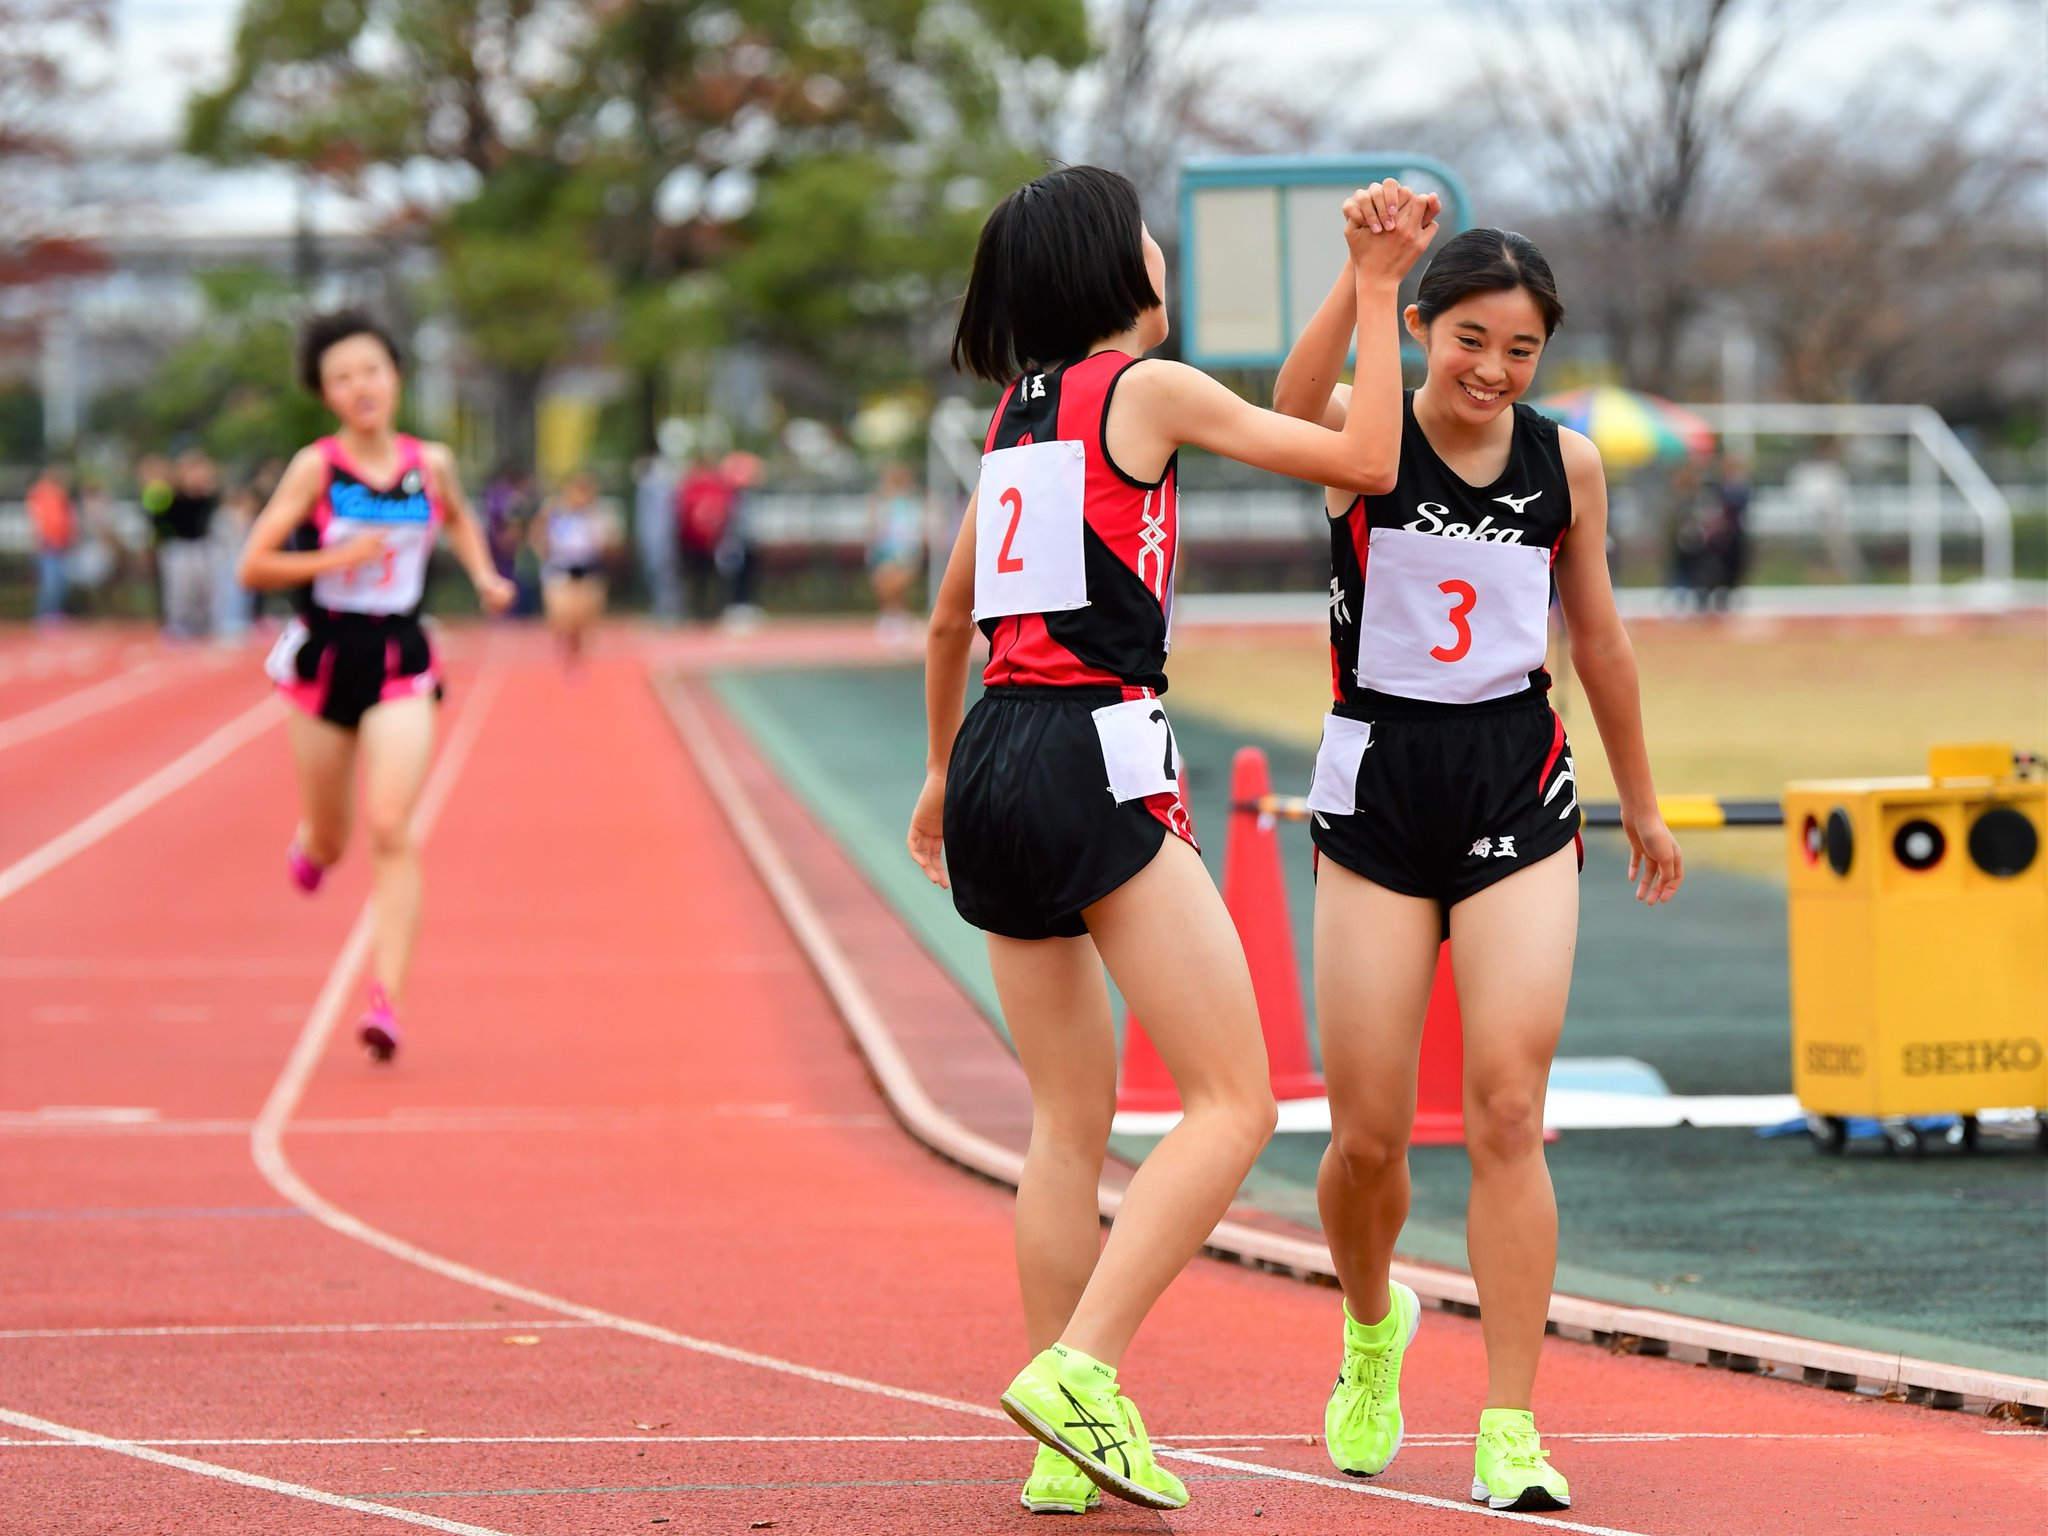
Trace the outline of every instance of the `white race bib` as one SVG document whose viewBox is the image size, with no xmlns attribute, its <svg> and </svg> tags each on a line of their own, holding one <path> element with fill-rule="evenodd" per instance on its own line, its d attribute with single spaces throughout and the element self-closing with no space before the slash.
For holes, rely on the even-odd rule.
<svg viewBox="0 0 2048 1536">
<path fill-rule="evenodd" d="M 1333 714 L 1326 716 L 1308 799 L 1309 811 L 1349 816 L 1356 812 L 1356 787 L 1364 753 L 1371 747 L 1372 724 Z"/>
<path fill-rule="evenodd" d="M 417 606 L 423 594 L 426 568 L 436 534 L 431 522 L 358 521 L 336 517 L 328 523 L 322 546 L 330 549 L 368 531 L 383 535 L 384 545 L 381 558 L 345 570 L 325 572 L 313 582 L 313 602 L 328 610 L 375 614 L 402 613 Z"/>
<path fill-rule="evenodd" d="M 1478 702 L 1520 692 L 1545 659 L 1550 582 L 1550 552 L 1538 546 L 1453 538 L 1403 529 L 1375 528 L 1371 532 L 1362 605 L 1358 679 L 1362 687 L 1405 697 L 1453 703 Z"/>
<path fill-rule="evenodd" d="M 977 528 L 974 618 L 979 621 L 1008 615 L 1065 611 L 1088 606 L 1083 537 L 1086 473 L 1085 450 L 1078 441 L 1051 441 L 998 450 L 984 455 L 977 493 Z"/>
<path fill-rule="evenodd" d="M 1138 698 L 1092 711 L 1103 754 L 1111 792 L 1118 804 L 1162 793 L 1178 793 L 1179 769 L 1177 746 L 1161 702 L 1155 698 Z"/>
<path fill-rule="evenodd" d="M 308 639 L 308 629 L 301 619 L 293 617 L 284 627 L 266 658 L 264 669 L 267 676 L 278 685 L 288 687 L 300 681 L 296 672 L 296 657 Z"/>
</svg>

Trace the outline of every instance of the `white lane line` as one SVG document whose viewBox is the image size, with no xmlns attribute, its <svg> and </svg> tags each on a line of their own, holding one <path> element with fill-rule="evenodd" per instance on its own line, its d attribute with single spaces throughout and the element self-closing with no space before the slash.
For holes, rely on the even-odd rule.
<svg viewBox="0 0 2048 1536">
<path fill-rule="evenodd" d="M 205 1448 L 236 1447 L 336 1447 L 366 1445 L 492 1445 L 727 1444 L 996 1444 L 1016 1446 L 1018 1434 L 717 1434 L 675 1435 L 647 1432 L 628 1435 L 435 1436 L 431 1435 L 239 1438 L 138 1438 L 132 1443 L 160 1447 Z M 1556 1434 L 1545 1432 L 1545 1439 L 1597 1444 L 1608 1440 L 1681 1441 L 1692 1439 L 1863 1440 L 1877 1437 L 1861 1434 L 1759 1435 L 1690 1435 L 1682 1433 L 1617 1436 Z M 1187 1456 L 1253 1449 L 1220 1443 L 1226 1441 L 1301 1443 L 1306 1437 L 1297 1433 L 1247 1436 L 1181 1436 L 1177 1439 L 1204 1442 L 1181 1448 L 1163 1440 L 1153 1442 L 1158 1453 Z M 1402 1442 L 1409 1447 L 1457 1448 L 1471 1445 L 1469 1437 L 1409 1436 Z M 43 1448 L 51 1441 L 0 1439 L 0 1447 Z M 589 1325 L 572 1323 L 524 1324 L 502 1326 L 581 1328 Z M 1986 1431 L 1990 1434 L 2028 1434 L 2040 1431 Z"/>
<path fill-rule="evenodd" d="M 501 1530 L 384 1505 L 188 1458 L 135 1442 L 116 1439 L 0 1407 L 0 1422 L 76 1445 L 90 1447 L 257 1490 L 273 1493 L 320 1505 L 367 1514 L 457 1536 L 513 1536 Z"/>
<path fill-rule="evenodd" d="M 157 660 L 94 683 L 34 709 L 0 720 L 0 752 L 33 740 L 159 688 L 188 672 Z"/>
<path fill-rule="evenodd" d="M 370 946 L 371 914 L 367 903 L 343 946 L 287 1062 L 251 1129 L 251 1157 L 269 1185 L 328 1228 L 429 1272 L 483 1291 L 631 1335 L 715 1358 L 849 1390 L 993 1420 L 1005 1418 L 998 1409 L 809 1366 L 687 1335 L 664 1327 L 577 1303 L 442 1257 L 374 1227 L 323 1198 L 298 1176 L 285 1154 L 281 1138 L 342 1015 L 347 994 Z M 415 822 L 416 837 L 425 839 L 448 795 L 477 733 L 458 731 L 423 798 Z M 474 727 L 483 717 L 491 695 L 482 681 L 463 725 Z"/>
<path fill-rule="evenodd" d="M 10 898 L 37 879 L 80 854 L 214 766 L 283 716 L 286 706 L 274 697 L 268 697 L 228 722 L 191 749 L 63 833 L 0 872 L 0 902 Z"/>
<path fill-rule="evenodd" d="M 543 1320 L 472 1321 L 385 1323 L 206 1325 L 174 1325 L 139 1327 L 99 1327 L 0 1330 L 0 1340 L 36 1340 L 102 1338 L 371 1334 L 447 1332 L 516 1332 L 539 1329 L 574 1330 L 593 1326 L 582 1322 L 549 1319 Z M 179 1444 L 240 1443 L 196 1441 L 138 1441 L 147 1444 Z"/>
<path fill-rule="evenodd" d="M 1397 1490 L 1377 1485 L 1278 1468 L 1197 1451 L 1160 1452 L 1175 1459 L 1236 1472 L 1259 1474 L 1286 1481 L 1331 1488 L 1349 1493 L 1399 1502 L 1582 1533 L 1586 1536 L 1648 1536 L 1648 1533 L 1558 1518 L 1540 1514 L 1497 1511 L 1471 1501 L 1460 1501 Z"/>
</svg>

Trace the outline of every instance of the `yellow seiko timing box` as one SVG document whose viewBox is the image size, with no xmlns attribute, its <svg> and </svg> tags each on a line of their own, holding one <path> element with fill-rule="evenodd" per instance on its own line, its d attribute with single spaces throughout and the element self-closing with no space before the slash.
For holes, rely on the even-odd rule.
<svg viewBox="0 0 2048 1536">
<path fill-rule="evenodd" d="M 1788 863 L 1793 1081 L 1802 1108 L 1826 1116 L 1970 1115 L 1989 1108 L 2048 1105 L 2048 780 L 2014 778 L 2011 749 L 1987 744 L 1933 749 L 1928 779 L 1793 782 L 1783 797 Z"/>
</svg>

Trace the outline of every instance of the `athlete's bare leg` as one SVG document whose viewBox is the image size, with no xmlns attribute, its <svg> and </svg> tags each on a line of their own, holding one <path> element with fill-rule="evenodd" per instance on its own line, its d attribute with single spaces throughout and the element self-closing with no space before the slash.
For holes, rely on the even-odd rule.
<svg viewBox="0 0 2048 1536">
<path fill-rule="evenodd" d="M 326 868 L 338 862 L 345 851 L 350 831 L 357 743 L 356 733 L 294 708 L 289 714 L 287 728 L 297 778 L 301 816 L 298 831 L 299 849 L 315 864 Z"/>
<path fill-rule="evenodd" d="M 1117 1063 L 1111 1009 L 1100 956 L 1089 937 L 1024 941 L 990 934 L 987 940 L 991 966 L 1006 1021 L 1031 1088 L 1032 1131 L 1016 1199 L 1015 1249 L 1029 1345 L 1034 1355 L 1061 1338 L 1095 1266 L 1102 1242 L 1097 1193 L 1115 1106 Z"/>
<path fill-rule="evenodd" d="M 1225 1212 L 1274 1128 L 1276 1112 L 1249 974 L 1233 923 L 1197 853 L 1171 834 L 1148 867 L 1083 914 L 1109 973 L 1154 1042 L 1181 1095 L 1185 1117 L 1146 1158 L 1128 1186 L 1118 1217 L 1061 1341 L 1115 1367 L 1161 1292 L 1195 1255 Z"/>
<path fill-rule="evenodd" d="M 1543 1152 L 1543 1110 L 1548 1074 L 1564 1020 L 1576 943 L 1578 906 L 1576 849 L 1570 846 L 1458 903 L 1451 911 L 1452 955 L 1464 1032 L 1464 1119 L 1473 1175 L 1468 1215 L 1468 1254 L 1478 1291 L 1489 1372 L 1487 1407 L 1529 1408 L 1554 1278 L 1557 1241 L 1556 1203 Z"/>
<path fill-rule="evenodd" d="M 1410 1203 L 1408 1145 L 1415 1115 L 1420 1043 L 1440 944 L 1440 914 L 1434 901 L 1395 893 L 1325 858 L 1317 870 L 1314 965 L 1318 1028 L 1332 1121 L 1331 1139 L 1319 1168 L 1317 1194 L 1322 1223 L 1351 1316 L 1364 1325 L 1376 1324 L 1390 1311 L 1389 1267 Z"/>
<path fill-rule="evenodd" d="M 401 998 L 417 933 L 421 901 L 421 874 L 410 823 L 431 761 L 437 705 L 429 696 L 380 703 L 363 714 L 359 732 L 365 771 L 364 820 L 374 871 L 376 977 L 395 1006 Z"/>
</svg>

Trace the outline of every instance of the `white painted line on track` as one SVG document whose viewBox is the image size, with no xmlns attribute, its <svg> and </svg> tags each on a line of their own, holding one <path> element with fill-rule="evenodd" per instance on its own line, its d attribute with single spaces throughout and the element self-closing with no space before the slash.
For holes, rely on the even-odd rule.
<svg viewBox="0 0 2048 1536">
<path fill-rule="evenodd" d="M 513 1536 L 501 1530 L 384 1505 L 188 1458 L 131 1441 L 119 1440 L 0 1407 L 0 1422 L 49 1436 L 56 1440 L 98 1449 L 257 1490 L 273 1493 L 320 1505 L 367 1514 L 457 1536 Z"/>
<path fill-rule="evenodd" d="M 214 766 L 280 719 L 287 706 L 274 697 L 268 697 L 222 726 L 210 736 L 63 833 L 0 872 L 0 902 L 12 897 L 37 879 L 84 852 Z"/>
<path fill-rule="evenodd" d="M 1161 1454 L 1194 1464 L 1243 1473 L 1261 1474 L 1285 1481 L 1330 1488 L 1357 1495 L 1389 1499 L 1397 1502 L 1582 1533 L 1586 1536 L 1648 1536 L 1648 1533 L 1598 1525 L 1541 1514 L 1497 1511 L 1478 1503 L 1407 1492 L 1373 1484 L 1272 1467 L 1196 1451 L 1171 1452 L 1162 1450 Z"/>
<path fill-rule="evenodd" d="M 0 752 L 46 735 L 155 690 L 180 677 L 192 675 L 191 669 L 173 668 L 163 661 L 153 661 L 77 690 L 37 708 L 0 720 Z"/>
<path fill-rule="evenodd" d="M 595 1326 L 576 1320 L 533 1320 L 370 1323 L 207 1325 L 173 1325 L 134 1327 L 0 1329 L 0 1341 L 105 1338 L 304 1335 L 342 1335 L 443 1332 L 513 1332 L 536 1329 L 577 1330 Z M 214 1442 L 190 1441 L 145 1443 L 205 1444 Z"/>
<path fill-rule="evenodd" d="M 138 1438 L 131 1443 L 160 1447 L 336 1447 L 366 1445 L 529 1445 L 538 1446 L 636 1444 L 710 1445 L 959 1444 L 1018 1445 L 1018 1434 L 717 1434 L 675 1435 L 648 1432 L 630 1435 L 380 1436 L 228 1438 Z M 1721 1439 L 1827 1441 L 1867 1440 L 1880 1437 L 1863 1434 L 1757 1435 L 1667 1433 L 1634 1435 L 1556 1434 L 1545 1431 L 1544 1439 L 1579 1443 L 1630 1442 L 1671 1442 Z M 1306 1437 L 1299 1433 L 1233 1436 L 1178 1435 L 1177 1440 L 1205 1442 L 1181 1448 L 1162 1439 L 1153 1442 L 1158 1453 L 1186 1456 L 1219 1454 L 1229 1449 L 1252 1450 L 1251 1444 L 1236 1448 L 1221 1441 L 1302 1443 Z M 1455 1448 L 1471 1446 L 1472 1436 L 1407 1436 L 1404 1447 Z M 48 1441 L 0 1439 L 0 1447 L 42 1448 Z M 518 1326 L 585 1327 L 589 1324 L 528 1324 Z M 1991 1434 L 2036 1434 L 2040 1431 L 1987 1431 Z"/>
</svg>

